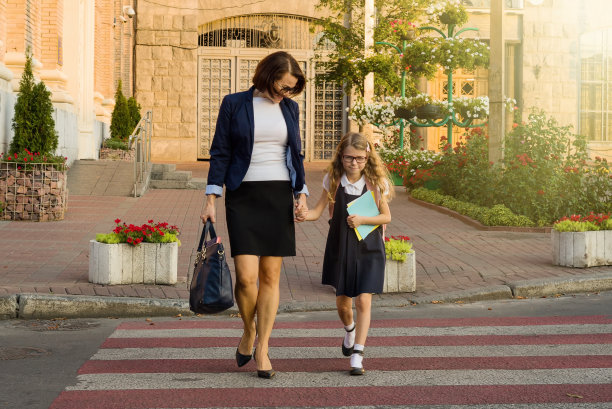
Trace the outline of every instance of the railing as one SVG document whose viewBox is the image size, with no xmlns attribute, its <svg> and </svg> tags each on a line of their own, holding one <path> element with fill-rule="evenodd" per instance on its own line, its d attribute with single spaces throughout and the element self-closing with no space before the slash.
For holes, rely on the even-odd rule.
<svg viewBox="0 0 612 409">
<path fill-rule="evenodd" d="M 152 125 L 152 111 L 149 109 L 141 119 L 132 133 L 129 138 L 129 148 L 135 147 L 134 172 L 134 197 L 141 196 L 146 189 L 150 175 L 151 163 L 151 149 Z"/>
</svg>

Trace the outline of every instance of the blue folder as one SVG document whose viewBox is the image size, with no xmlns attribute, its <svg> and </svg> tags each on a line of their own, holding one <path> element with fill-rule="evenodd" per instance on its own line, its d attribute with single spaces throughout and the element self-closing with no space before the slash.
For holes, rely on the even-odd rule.
<svg viewBox="0 0 612 409">
<path fill-rule="evenodd" d="M 366 191 L 363 195 L 347 204 L 347 210 L 349 215 L 354 215 L 354 214 L 366 217 L 373 217 L 380 214 L 378 207 L 375 200 L 374 192 L 370 191 Z M 354 229 L 357 236 L 358 240 L 363 240 L 371 232 L 380 225 L 361 225 Z"/>
</svg>

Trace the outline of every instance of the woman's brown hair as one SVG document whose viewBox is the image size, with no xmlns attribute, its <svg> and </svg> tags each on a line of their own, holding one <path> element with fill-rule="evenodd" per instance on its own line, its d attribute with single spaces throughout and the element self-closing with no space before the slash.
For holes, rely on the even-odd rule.
<svg viewBox="0 0 612 409">
<path fill-rule="evenodd" d="M 345 172 L 342 160 L 343 154 L 346 147 L 350 146 L 358 150 L 366 151 L 367 158 L 363 173 L 368 182 L 378 189 L 381 195 L 386 201 L 390 201 L 394 195 L 394 192 L 388 171 L 377 152 L 375 151 L 372 143 L 368 141 L 366 137 L 360 133 L 354 132 L 347 132 L 341 139 L 338 145 L 333 159 L 327 169 L 330 187 L 328 193 L 328 198 L 332 204 L 335 200 L 334 196 L 342 175 Z"/>
<path fill-rule="evenodd" d="M 280 80 L 287 72 L 297 79 L 296 85 L 292 88 L 285 90 L 288 95 L 293 96 L 300 94 L 304 89 L 306 80 L 304 74 L 295 58 L 285 51 L 278 51 L 267 56 L 258 63 L 253 79 L 253 84 L 258 91 L 267 91 L 269 95 L 277 95 L 278 93 L 274 86 L 276 81 Z"/>
</svg>

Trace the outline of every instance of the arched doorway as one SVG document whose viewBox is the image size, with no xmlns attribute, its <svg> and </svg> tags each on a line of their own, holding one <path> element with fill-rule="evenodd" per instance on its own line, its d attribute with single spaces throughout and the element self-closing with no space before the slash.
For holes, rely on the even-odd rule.
<svg viewBox="0 0 612 409">
<path fill-rule="evenodd" d="M 285 50 L 291 53 L 300 63 L 309 81 L 304 93 L 294 99 L 300 106 L 300 126 L 304 154 L 307 161 L 326 160 L 331 159 L 336 145 L 347 126 L 345 111 L 346 103 L 341 87 L 333 83 L 315 84 L 317 70 L 314 62 L 315 50 L 315 34 L 310 32 L 311 18 L 300 16 L 281 14 L 254 14 L 227 18 L 201 25 L 199 30 L 198 67 L 198 159 L 207 159 L 222 98 L 227 94 L 249 89 L 256 65 L 264 56 L 279 50 Z"/>
</svg>

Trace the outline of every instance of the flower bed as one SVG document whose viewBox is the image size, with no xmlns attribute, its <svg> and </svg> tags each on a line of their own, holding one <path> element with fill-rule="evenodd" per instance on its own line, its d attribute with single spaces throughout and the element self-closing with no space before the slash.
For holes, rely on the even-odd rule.
<svg viewBox="0 0 612 409">
<path fill-rule="evenodd" d="M 66 209 L 67 177 L 67 170 L 65 164 L 49 163 L 32 163 L 27 165 L 16 162 L 0 162 L 0 219 L 7 220 L 52 221 L 63 220 Z"/>
<path fill-rule="evenodd" d="M 612 220 L 609 214 L 598 214 L 592 213 L 587 216 L 575 215 L 564 217 L 555 223 L 551 235 L 553 254 L 553 264 L 562 266 L 583 268 L 587 267 L 612 265 Z"/>
</svg>

